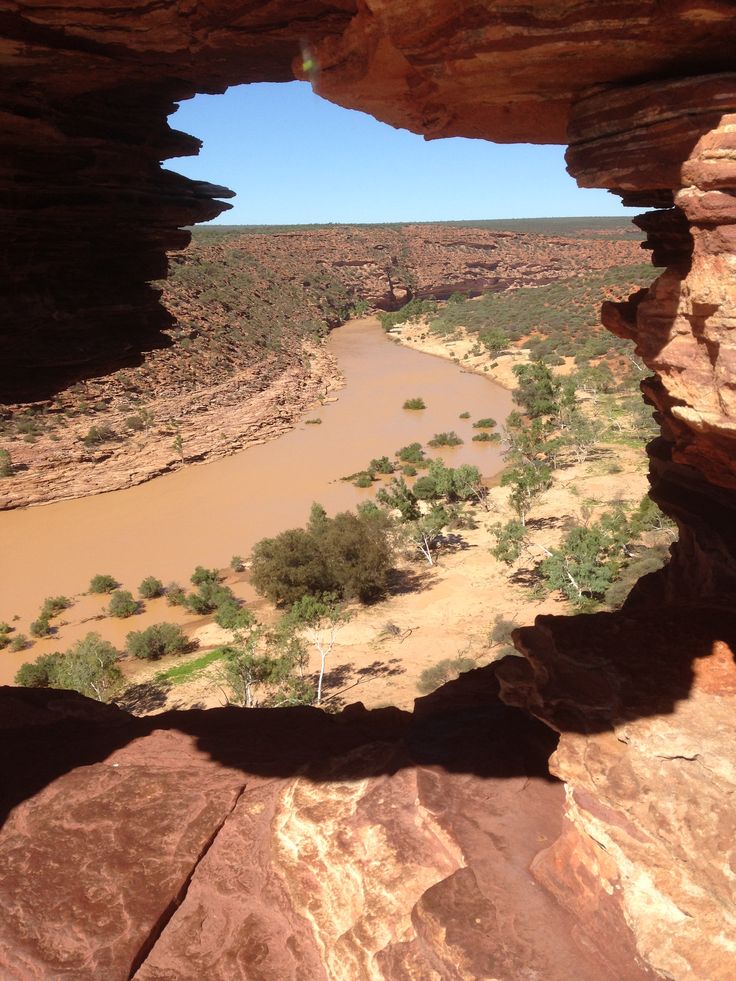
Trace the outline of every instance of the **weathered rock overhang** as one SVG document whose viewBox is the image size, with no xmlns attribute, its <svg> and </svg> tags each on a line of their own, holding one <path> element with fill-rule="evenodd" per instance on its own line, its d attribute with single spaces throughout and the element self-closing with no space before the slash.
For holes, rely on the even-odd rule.
<svg viewBox="0 0 736 981">
<path fill-rule="evenodd" d="M 50 390 L 82 374 L 136 359 L 158 343 L 167 317 L 150 282 L 166 274 L 166 251 L 187 244 L 182 226 L 217 215 L 227 192 L 160 169 L 162 159 L 198 152 L 199 141 L 170 129 L 165 119 L 179 99 L 244 82 L 308 77 L 324 97 L 432 138 L 459 135 L 493 140 L 568 143 L 569 170 L 583 186 L 610 188 L 629 204 L 655 209 L 640 219 L 655 265 L 667 267 L 653 286 L 603 313 L 608 329 L 633 339 L 654 376 L 642 388 L 656 410 L 663 434 L 650 448 L 653 495 L 681 528 L 670 566 L 639 586 L 621 614 L 543 622 L 517 639 L 528 660 L 500 668 L 505 699 L 529 709 L 562 734 L 552 765 L 567 784 L 569 830 L 538 864 L 539 878 L 573 910 L 594 944 L 596 913 L 612 896 L 634 933 L 640 957 L 665 978 L 730 979 L 736 954 L 733 754 L 729 727 L 736 689 L 732 600 L 736 576 L 736 348 L 736 94 L 734 5 L 726 0 L 643 0 L 602 3 L 591 0 L 521 0 L 452 4 L 443 0 L 307 0 L 297 3 L 202 2 L 58 5 L 26 2 L 7 3 L 1 16 L 3 64 L 0 144 L 5 261 L 0 337 L 0 367 L 6 392 Z"/>
</svg>

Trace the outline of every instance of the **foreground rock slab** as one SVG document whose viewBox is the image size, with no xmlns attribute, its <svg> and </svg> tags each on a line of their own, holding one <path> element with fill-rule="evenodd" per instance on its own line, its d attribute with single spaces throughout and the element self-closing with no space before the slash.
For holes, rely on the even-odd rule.
<svg viewBox="0 0 736 981">
<path fill-rule="evenodd" d="M 0 974 L 5 978 L 154 979 L 543 977 L 547 979 L 638 979 L 652 976 L 640 965 L 614 897 L 605 912 L 608 930 L 588 931 L 539 884 L 530 870 L 536 856 L 560 837 L 564 791 L 546 768 L 555 740 L 546 727 L 498 701 L 496 679 L 488 669 L 473 672 L 418 703 L 413 715 L 390 709 L 367 712 L 359 704 L 334 717 L 311 709 L 189 711 L 140 720 L 67 693 L 3 689 L 4 727 L 3 804 L 8 817 L 0 838 L 0 897 L 6 913 L 0 926 Z"/>
</svg>

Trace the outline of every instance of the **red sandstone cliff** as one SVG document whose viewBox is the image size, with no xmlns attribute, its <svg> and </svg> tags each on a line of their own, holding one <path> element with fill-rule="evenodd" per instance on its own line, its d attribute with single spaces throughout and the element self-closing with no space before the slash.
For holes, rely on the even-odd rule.
<svg viewBox="0 0 736 981">
<path fill-rule="evenodd" d="M 634 338 L 653 375 L 645 394 L 658 408 L 663 436 L 650 447 L 653 495 L 680 524 L 680 542 L 667 569 L 642 585 L 621 614 L 543 622 L 518 636 L 530 666 L 504 668 L 504 698 L 523 705 L 562 733 L 553 768 L 566 780 L 566 826 L 556 846 L 533 864 L 541 880 L 574 911 L 574 919 L 553 928 L 557 946 L 577 937 L 587 950 L 606 950 L 598 927 L 604 910 L 620 909 L 641 958 L 663 978 L 731 980 L 736 952 L 733 793 L 734 634 L 731 613 L 736 572 L 734 469 L 736 148 L 736 76 L 732 75 L 736 20 L 729 0 L 627 0 L 603 4 L 589 0 L 513 0 L 459 5 L 440 0 L 306 0 L 298 5 L 206 3 L 45 5 L 19 0 L 3 13 L 3 215 L 9 249 L 0 364 L 52 389 L 63 379 L 158 345 L 167 319 L 147 282 L 165 275 L 165 251 L 186 243 L 177 226 L 218 213 L 221 191 L 160 171 L 159 160 L 196 150 L 196 141 L 169 130 L 164 118 L 177 99 L 237 82 L 289 79 L 308 49 L 315 87 L 327 97 L 427 135 L 569 142 L 569 170 L 584 185 L 607 187 L 655 213 L 643 218 L 655 263 L 668 267 L 647 293 L 605 313 L 607 326 Z M 438 895 L 422 882 L 423 904 L 412 905 L 403 961 L 388 960 L 383 976 L 449 973 L 426 936 L 445 927 L 442 911 L 457 902 L 483 935 L 447 927 L 446 938 L 473 956 L 494 927 L 511 960 L 453 961 L 455 974 L 518 976 L 518 956 L 535 938 L 534 921 L 519 936 L 492 902 L 487 922 L 472 864 Z M 83 882 L 70 837 L 62 781 L 80 784 L 75 827 L 86 827 L 96 798 L 88 770 L 73 770 L 38 797 L 38 825 L 27 808 L 17 810 L 10 826 L 13 867 L 20 871 L 69 856 L 55 884 Z M 21 972 L 70 940 L 57 911 L 40 911 L 29 921 L 21 891 L 10 892 L 21 919 L 8 950 Z M 181 853 L 200 854 L 233 791 L 223 777 L 207 801 L 221 800 L 220 808 Z M 162 873 L 170 884 L 141 922 L 157 926 L 183 871 L 173 862 Z M 513 834 L 513 821 L 489 832 L 479 847 L 479 867 Z M 294 944 L 278 951 L 307 965 L 327 965 L 327 952 Z M 382 808 L 423 797 L 395 782 L 381 790 Z M 329 773 L 322 787 L 334 814 L 351 794 Z M 274 879 L 267 910 L 299 910 Z M 137 931 L 120 976 L 149 950 Z M 276 813 L 272 787 L 245 823 Z M 44 833 L 60 812 L 57 850 L 43 853 Z M 382 906 L 371 925 L 401 923 L 394 910 Z M 308 888 L 309 851 L 290 897 Z M 446 882 L 456 850 L 449 844 L 437 877 Z M 478 733 L 464 732 L 461 756 L 478 750 Z M 82 954 L 123 949 L 80 940 Z M 106 780 L 120 782 L 130 774 L 124 757 Z M 461 805 L 450 821 L 458 836 L 467 816 Z M 493 813 L 495 796 L 481 792 L 481 814 Z M 547 961 L 530 958 L 543 975 L 555 977 Z M 637 977 L 632 958 L 615 975 Z M 392 849 L 410 864 L 403 837 Z M 260 941 L 251 957 L 267 958 L 268 944 Z M 194 922 L 207 923 L 207 905 L 200 903 Z M 126 880 L 118 871 L 119 890 L 110 892 L 113 909 Z M 388 895 L 411 879 L 398 873 Z M 427 841 L 438 827 L 419 824 Z M 520 796 L 520 814 L 535 805 Z M 453 772 L 446 756 L 432 761 Z M 587 974 L 578 960 L 571 974 Z M 375 842 L 368 855 L 384 855 Z"/>
</svg>

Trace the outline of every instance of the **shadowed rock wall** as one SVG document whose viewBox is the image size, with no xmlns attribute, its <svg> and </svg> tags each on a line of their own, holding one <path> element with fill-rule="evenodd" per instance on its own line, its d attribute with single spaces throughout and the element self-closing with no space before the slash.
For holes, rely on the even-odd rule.
<svg viewBox="0 0 736 981">
<path fill-rule="evenodd" d="M 430 136 L 461 135 L 504 141 L 569 142 L 569 171 L 585 186 L 609 187 L 628 203 L 656 209 L 641 219 L 656 264 L 667 268 L 650 289 L 603 313 L 607 327 L 633 339 L 653 374 L 643 393 L 657 408 L 663 435 L 650 447 L 653 495 L 680 524 L 681 535 L 668 568 L 641 583 L 619 615 L 546 619 L 516 638 L 527 659 L 499 667 L 505 699 L 529 710 L 562 734 L 552 767 L 566 783 L 565 823 L 555 845 L 539 842 L 534 874 L 574 915 L 570 934 L 582 948 L 603 950 L 602 921 L 632 932 L 639 957 L 664 978 L 731 979 L 736 956 L 733 715 L 736 688 L 732 602 L 736 565 L 734 435 L 736 268 L 736 78 L 732 74 L 736 35 L 733 4 L 724 0 L 601 2 L 574 0 L 450 3 L 445 0 L 378 0 L 255 4 L 222 0 L 155 4 L 38 5 L 28 0 L 5 5 L 2 16 L 2 184 L 7 274 L 0 332 L 0 365 L 50 385 L 141 353 L 159 342 L 164 314 L 147 282 L 164 274 L 166 249 L 186 243 L 180 226 L 218 213 L 224 192 L 158 170 L 161 158 L 196 151 L 196 141 L 168 129 L 165 118 L 175 100 L 243 81 L 279 80 L 307 73 L 321 95 Z M 476 909 L 468 871 L 452 879 L 452 848 L 442 873 L 455 883 L 439 903 L 430 887 L 412 910 L 410 940 L 374 961 L 382 976 L 449 976 L 442 960 L 415 960 L 448 895 Z M 465 977 L 497 973 L 500 961 L 451 967 Z M 384 806 L 401 796 L 395 784 L 385 788 Z M 496 917 L 497 937 L 509 937 L 512 929 Z M 638 977 L 632 959 L 618 976 Z"/>
</svg>

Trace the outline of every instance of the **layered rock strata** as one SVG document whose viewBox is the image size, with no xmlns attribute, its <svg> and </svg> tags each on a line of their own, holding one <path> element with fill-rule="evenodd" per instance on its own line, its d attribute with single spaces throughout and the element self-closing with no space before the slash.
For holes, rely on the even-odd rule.
<svg viewBox="0 0 736 981">
<path fill-rule="evenodd" d="M 640 953 L 662 976 L 679 979 L 729 979 L 736 962 L 736 809 L 736 759 L 731 740 L 736 701 L 736 627 L 732 599 L 735 582 L 736 370 L 736 237 L 736 75 L 719 75 L 594 93 L 573 110 L 569 166 L 584 184 L 606 184 L 628 199 L 660 208 L 641 219 L 655 262 L 668 267 L 652 285 L 623 304 L 605 304 L 602 317 L 608 329 L 636 341 L 637 351 L 655 375 L 641 385 L 646 400 L 656 408 L 663 435 L 650 446 L 652 496 L 678 523 L 680 535 L 668 567 L 638 583 L 621 613 L 571 618 L 540 618 L 535 628 L 519 630 L 516 640 L 528 663 L 508 662 L 499 667 L 505 701 L 527 708 L 562 734 L 551 768 L 566 783 L 568 829 L 563 837 L 534 864 L 541 877 L 585 922 L 605 894 L 618 890 Z M 564 871 L 575 856 L 575 876 Z"/>
<path fill-rule="evenodd" d="M 571 953 L 575 935 L 595 947 L 603 941 L 595 925 L 614 904 L 632 930 L 637 951 L 662 978 L 731 979 L 736 958 L 733 839 L 733 625 L 730 619 L 735 568 L 733 443 L 734 211 L 735 176 L 733 55 L 736 32 L 733 4 L 724 0 L 641 0 L 602 4 L 591 0 L 511 0 L 458 6 L 437 0 L 305 0 L 301 4 L 145 3 L 68 7 L 24 1 L 6 5 L 2 20 L 4 225 L 15 237 L 8 258 L 0 365 L 52 384 L 161 343 L 162 312 L 147 281 L 164 273 L 166 248 L 184 244 L 176 226 L 216 212 L 218 192 L 158 171 L 160 158 L 194 150 L 191 140 L 168 130 L 164 118 L 175 100 L 244 80 L 282 80 L 309 67 L 315 86 L 327 97 L 427 135 L 568 142 L 571 172 L 583 183 L 624 192 L 625 202 L 658 209 L 644 220 L 655 261 L 669 267 L 647 293 L 605 313 L 607 327 L 634 338 L 655 376 L 644 388 L 662 423 L 662 437 L 651 447 L 653 495 L 678 521 L 682 535 L 669 566 L 637 589 L 621 614 L 547 621 L 517 637 L 529 666 L 503 665 L 504 698 L 526 707 L 562 733 L 553 768 L 566 780 L 567 822 L 555 845 L 534 863 L 539 879 L 575 913 L 552 927 L 556 947 Z M 338 946 L 329 937 L 322 887 L 307 881 L 320 849 L 294 866 L 294 885 L 269 901 L 268 910 L 286 910 L 296 939 L 306 918 L 299 888 L 315 894 L 312 947 L 279 944 L 279 955 L 313 965 L 340 956 L 340 970 L 369 956 L 392 976 L 517 976 L 529 964 L 545 977 L 600 976 L 581 960 L 552 962 L 537 953 L 539 908 L 532 923 L 523 920 L 524 901 L 502 923 L 499 899 L 487 906 L 474 890 L 481 867 L 514 829 L 479 837 L 478 865 L 452 871 L 459 849 L 449 844 L 430 875 L 407 874 L 402 918 L 393 907 L 381 906 L 358 944 Z M 205 779 L 182 803 L 189 839 L 157 875 L 166 884 L 144 910 L 112 948 L 60 929 L 59 908 L 31 916 L 22 878 L 42 866 L 44 833 L 57 843 L 55 862 L 95 816 L 95 766 L 75 772 L 73 753 L 62 775 L 11 818 L 11 918 L 4 923 L 12 970 L 38 976 L 105 956 L 118 958 L 114 970 L 164 977 L 175 951 L 160 928 L 187 926 L 166 914 L 242 785 L 223 776 L 214 795 Z M 306 782 L 323 789 L 333 817 L 357 807 L 353 786 L 322 770 Z M 238 832 L 279 813 L 274 782 L 230 828 L 229 849 L 238 847 Z M 486 955 L 486 909 L 510 943 L 509 961 Z M 79 781 L 80 815 L 70 817 L 50 799 L 65 781 Z M 426 800 L 394 777 L 412 771 L 383 764 L 393 774 L 382 801 Z M 457 759 L 495 758 L 475 731 L 465 730 Z M 286 810 L 301 835 L 309 824 L 294 786 Z M 225 894 L 248 887 L 213 853 Z M 441 837 L 423 811 L 411 825 L 425 843 Z M 76 888 L 80 863 L 71 859 L 54 886 Z M 260 938 L 247 956 L 272 968 L 269 942 Z M 380 923 L 412 924 L 402 937 L 380 938 Z M 206 922 L 206 890 L 195 890 L 195 923 Z M 108 881 L 119 880 L 126 849 L 112 853 Z M 633 957 L 614 966 L 615 977 L 637 978 Z M 108 804 L 118 776 L 98 775 Z M 495 795 L 480 792 L 482 816 L 494 811 Z M 461 925 L 449 926 L 443 911 L 460 908 Z M 461 807 L 449 822 L 457 835 L 467 815 Z M 433 759 L 450 783 L 451 757 Z M 55 732 L 55 750 L 74 736 L 64 728 Z M 156 857 L 147 852 L 139 867 L 156 871 Z M 412 756 L 417 780 L 425 774 L 422 757 Z M 536 806 L 520 792 L 519 814 Z M 398 893 L 405 880 L 399 875 L 384 895 Z M 171 793 L 187 794 L 185 775 Z M 187 757 L 179 744 L 167 761 Z M 351 841 L 336 829 L 330 843 Z M 122 756 L 114 773 L 129 776 Z M 142 836 L 130 833 L 130 855 Z M 88 922 L 105 922 L 98 907 Z M 440 951 L 429 937 L 449 940 Z"/>
<path fill-rule="evenodd" d="M 2 804 L 15 807 L 0 835 L 0 894 L 6 914 L 0 924 L 0 972 L 4 978 L 146 979 L 353 978 L 541 977 L 562 981 L 579 974 L 589 981 L 639 981 L 653 976 L 638 960 L 615 898 L 599 910 L 596 938 L 536 883 L 528 868 L 535 854 L 559 836 L 564 790 L 546 771 L 554 739 L 548 728 L 497 701 L 495 678 L 480 670 L 418 702 L 413 715 L 392 708 L 366 712 L 359 704 L 334 717 L 312 709 L 188 711 L 139 720 L 68 693 L 1 690 L 4 724 Z"/>
</svg>

